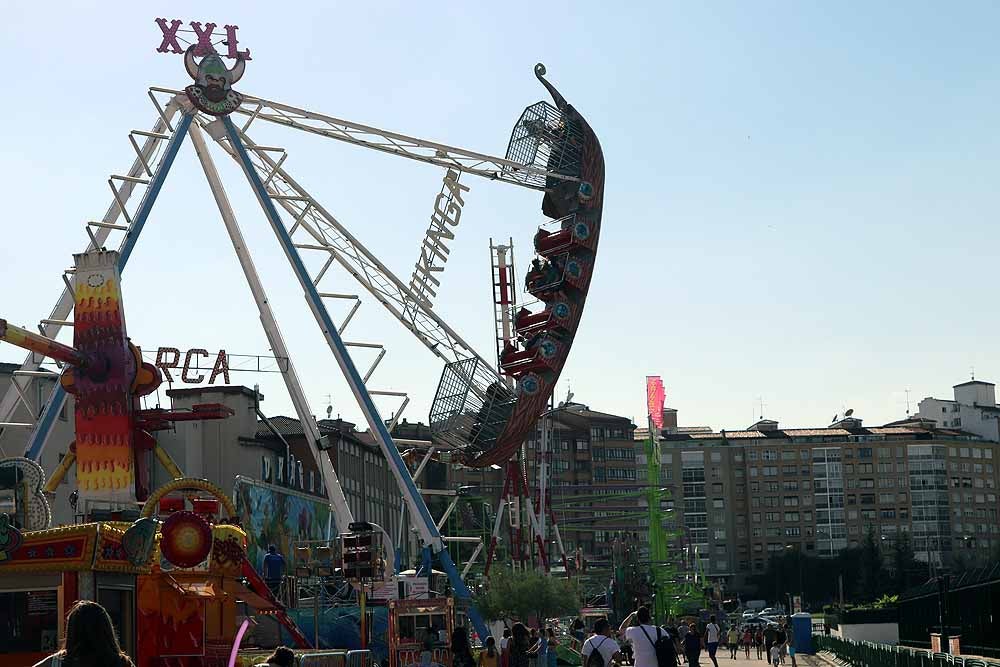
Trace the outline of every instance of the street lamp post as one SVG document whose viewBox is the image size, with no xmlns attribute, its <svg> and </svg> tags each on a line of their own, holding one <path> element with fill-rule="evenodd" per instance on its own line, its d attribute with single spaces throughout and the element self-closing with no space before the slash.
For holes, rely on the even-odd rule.
<svg viewBox="0 0 1000 667">
<path fill-rule="evenodd" d="M 798 569 L 798 576 L 800 604 L 804 610 L 804 593 L 802 556 L 801 548 L 791 544 L 786 544 L 784 549 L 796 552 L 796 557 Z M 790 600 L 789 607 L 789 615 L 791 615 L 793 608 Z"/>
</svg>

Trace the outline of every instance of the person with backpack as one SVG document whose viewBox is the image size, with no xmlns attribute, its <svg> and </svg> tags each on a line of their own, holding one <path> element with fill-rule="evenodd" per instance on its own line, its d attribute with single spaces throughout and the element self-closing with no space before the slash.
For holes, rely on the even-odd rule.
<svg viewBox="0 0 1000 667">
<path fill-rule="evenodd" d="M 709 656 L 714 666 L 719 667 L 716 657 L 717 650 L 719 645 L 721 632 L 720 626 L 716 622 L 716 617 L 714 614 L 710 616 L 709 622 L 705 628 L 705 645 L 708 651 Z"/>
<path fill-rule="evenodd" d="M 641 606 L 626 618 L 622 625 L 625 636 L 632 646 L 635 658 L 635 667 L 676 667 L 676 653 L 672 639 L 662 628 L 651 624 L 652 619 L 648 607 Z"/>
<path fill-rule="evenodd" d="M 606 618 L 601 618 L 595 622 L 592 635 L 582 644 L 581 651 L 584 667 L 609 667 L 613 664 L 621 664 L 622 656 L 619 644 L 612 637 L 612 627 Z"/>
</svg>

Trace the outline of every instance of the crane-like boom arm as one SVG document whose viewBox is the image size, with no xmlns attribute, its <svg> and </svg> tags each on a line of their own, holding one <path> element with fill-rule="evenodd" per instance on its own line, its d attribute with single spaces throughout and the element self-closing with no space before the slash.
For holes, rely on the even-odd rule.
<svg viewBox="0 0 1000 667">
<path fill-rule="evenodd" d="M 234 123 L 238 114 L 246 118 L 240 128 L 244 133 L 258 119 L 360 146 L 494 180 L 502 181 L 536 190 L 545 190 L 543 183 L 548 179 L 575 181 L 580 179 L 564 174 L 547 171 L 535 165 L 525 165 L 509 160 L 373 127 L 298 108 L 245 94 L 243 104 L 233 112 Z M 152 87 L 151 94 L 183 95 L 183 91 L 168 88 Z"/>
</svg>

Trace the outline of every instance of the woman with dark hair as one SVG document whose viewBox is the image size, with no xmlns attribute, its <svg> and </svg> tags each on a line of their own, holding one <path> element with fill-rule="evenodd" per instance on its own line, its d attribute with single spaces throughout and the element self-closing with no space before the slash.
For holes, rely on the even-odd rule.
<svg viewBox="0 0 1000 667">
<path fill-rule="evenodd" d="M 485 647 L 480 653 L 478 659 L 478 667 L 498 667 L 500 661 L 494 637 L 487 637 Z"/>
<path fill-rule="evenodd" d="M 452 667 L 474 667 L 474 662 L 472 654 L 467 629 L 462 626 L 458 626 L 453 630 L 451 641 L 451 647 Z"/>
<path fill-rule="evenodd" d="M 510 667 L 510 654 L 511 632 L 510 628 L 505 628 L 500 642 L 501 667 Z"/>
<path fill-rule="evenodd" d="M 259 663 L 256 667 L 295 667 L 295 657 L 293 651 L 286 647 L 282 646 L 276 648 L 271 655 L 267 657 L 263 663 Z"/>
<path fill-rule="evenodd" d="M 509 649 L 509 667 L 529 667 L 529 658 L 528 651 L 531 647 L 530 635 L 526 627 L 523 623 L 518 622 L 514 624 L 511 631 L 512 635 L 508 645 Z"/>
<path fill-rule="evenodd" d="M 37 663 L 34 667 L 135 667 L 132 661 L 121 648 L 110 617 L 102 606 L 94 602 L 82 600 L 76 603 L 67 615 L 66 624 L 66 632 L 62 650 Z"/>
</svg>

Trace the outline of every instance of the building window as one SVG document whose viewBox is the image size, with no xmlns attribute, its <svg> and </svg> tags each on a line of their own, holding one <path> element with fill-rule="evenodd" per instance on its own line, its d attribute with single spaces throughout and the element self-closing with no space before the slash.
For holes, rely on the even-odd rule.
<svg viewBox="0 0 1000 667">
<path fill-rule="evenodd" d="M 765 466 L 763 469 L 763 476 L 777 476 L 778 472 L 778 468 L 775 466 Z"/>
<path fill-rule="evenodd" d="M 720 499 L 716 498 L 718 499 L 713 499 L 713 508 L 716 509 L 724 509 L 724 499 Z"/>
<path fill-rule="evenodd" d="M 721 452 L 714 451 L 710 453 L 710 461 L 713 463 L 721 463 Z"/>
</svg>

